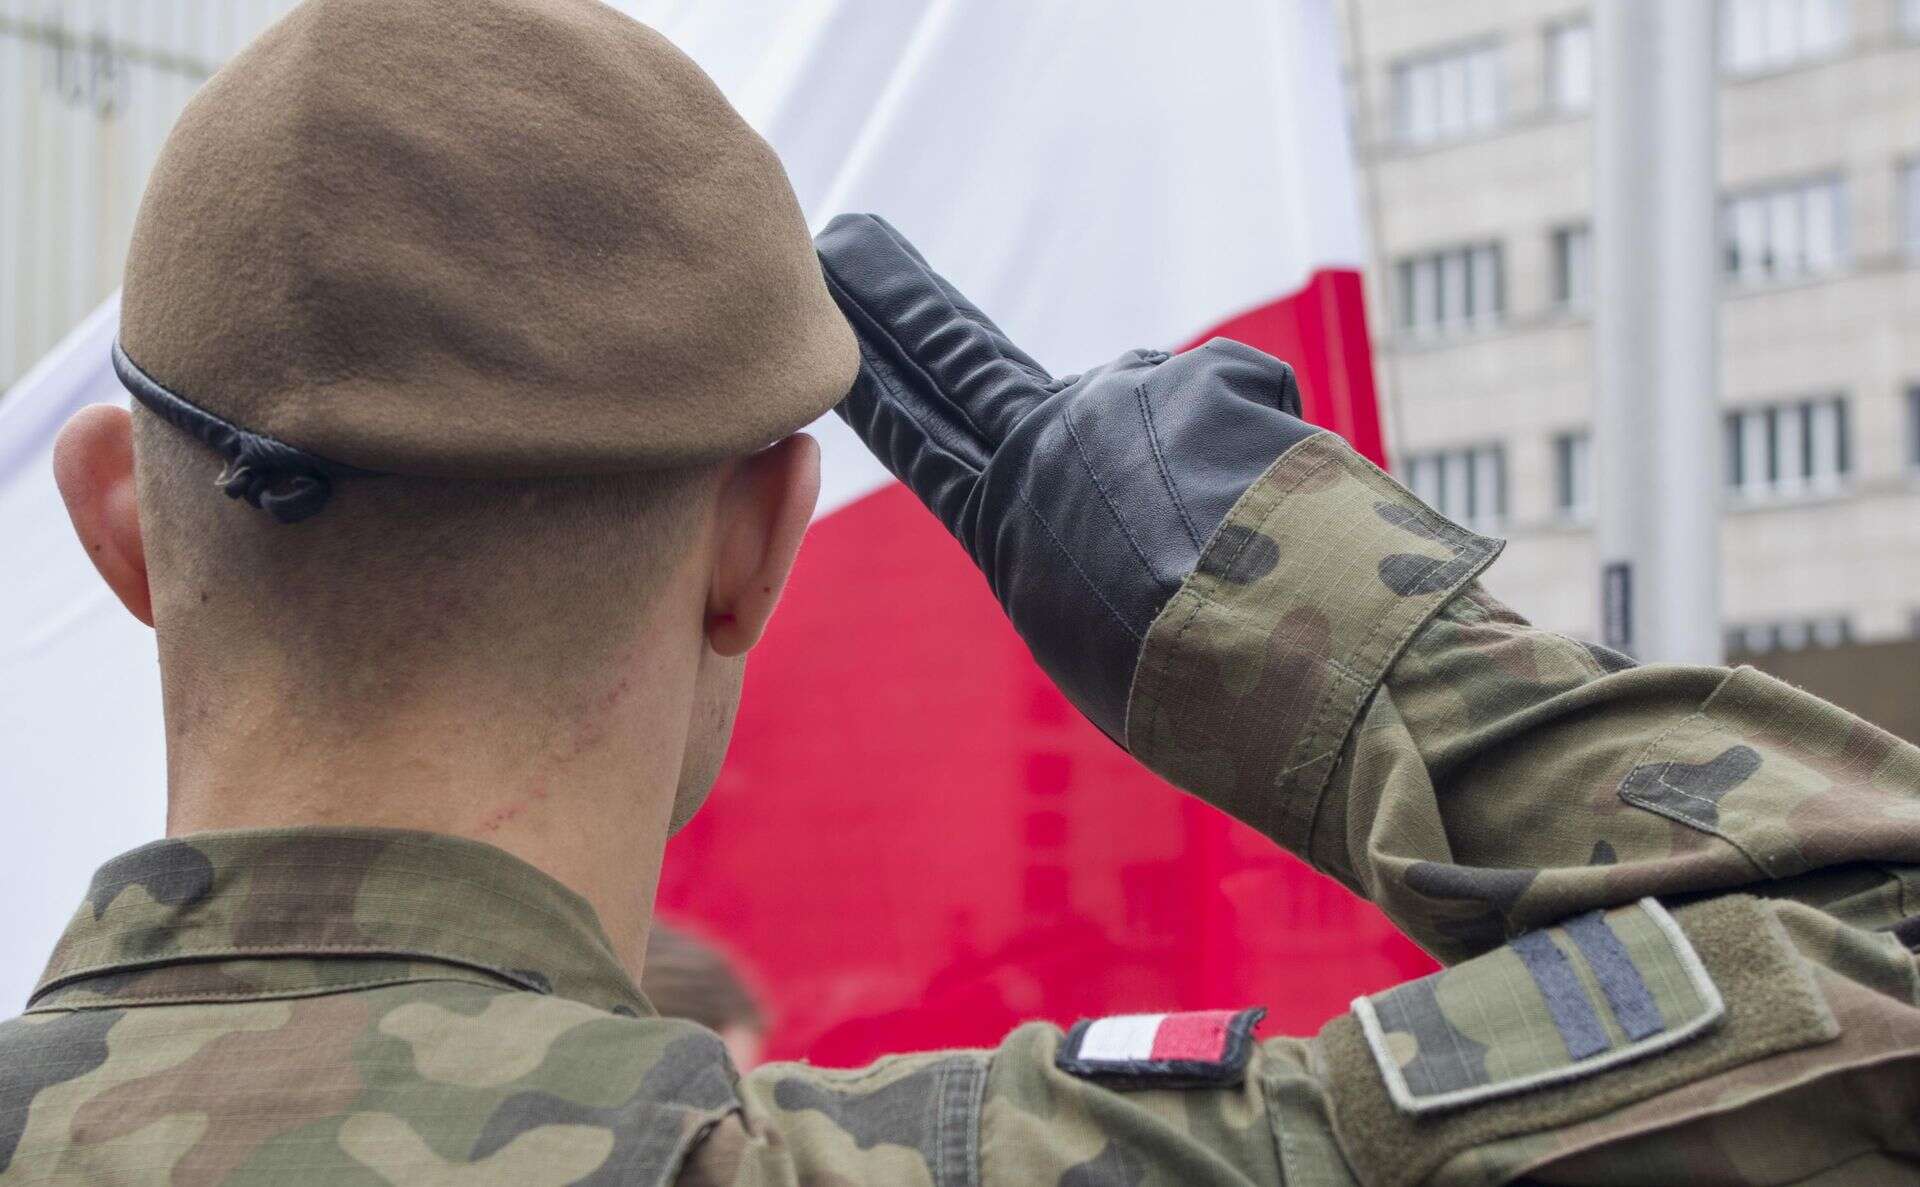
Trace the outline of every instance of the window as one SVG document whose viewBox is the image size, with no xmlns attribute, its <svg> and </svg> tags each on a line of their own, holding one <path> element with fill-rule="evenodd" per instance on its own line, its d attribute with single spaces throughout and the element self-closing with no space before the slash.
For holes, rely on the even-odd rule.
<svg viewBox="0 0 1920 1187">
<path fill-rule="evenodd" d="M 1846 261 L 1845 186 L 1839 178 L 1825 177 L 1750 190 L 1730 197 L 1723 205 L 1723 238 L 1726 274 L 1742 283 L 1755 284 L 1821 274 L 1839 269 Z"/>
<path fill-rule="evenodd" d="M 1573 113 L 1590 110 L 1593 100 L 1593 37 L 1591 23 L 1583 20 L 1551 26 L 1546 33 L 1547 92 L 1549 105 L 1557 111 Z"/>
<path fill-rule="evenodd" d="M 1503 251 L 1497 242 L 1454 247 L 1403 259 L 1396 264 L 1397 283 L 1400 301 L 1398 315 L 1401 329 L 1421 336 L 1495 323 L 1504 311 Z"/>
<path fill-rule="evenodd" d="M 1498 44 L 1483 44 L 1402 61 L 1393 66 L 1396 136 L 1401 143 L 1412 145 L 1426 144 L 1497 127 L 1504 115 Z"/>
<path fill-rule="evenodd" d="M 1920 382 L 1909 386 L 1907 393 L 1908 435 L 1906 454 L 1907 466 L 1920 472 Z"/>
<path fill-rule="evenodd" d="M 1844 397 L 1836 396 L 1746 408 L 1728 413 L 1725 419 L 1725 483 L 1736 496 L 1750 499 L 1830 492 L 1839 488 L 1851 469 L 1847 406 Z"/>
<path fill-rule="evenodd" d="M 1900 25 L 1904 32 L 1911 36 L 1920 37 L 1920 0 L 1902 0 L 1900 12 Z"/>
<path fill-rule="evenodd" d="M 1555 481 L 1555 503 L 1557 514 L 1563 519 L 1575 522 L 1588 522 L 1593 516 L 1593 496 L 1592 437 L 1590 431 L 1580 430 L 1560 434 L 1554 437 Z"/>
<path fill-rule="evenodd" d="M 1478 531 L 1496 527 L 1506 515 L 1506 485 L 1504 448 L 1497 443 L 1412 454 L 1405 459 L 1403 470 L 1409 490 L 1442 514 Z"/>
<path fill-rule="evenodd" d="M 1920 257 L 1920 159 L 1904 164 L 1902 170 L 1901 193 L 1901 236 L 1908 255 Z"/>
<path fill-rule="evenodd" d="M 1790 618 L 1761 623 L 1731 626 L 1724 635 L 1728 653 L 1747 654 L 1799 650 L 1811 647 L 1835 647 L 1853 642 L 1852 620 L 1844 613 L 1800 618 Z"/>
<path fill-rule="evenodd" d="M 1724 67 L 1734 74 L 1756 73 L 1834 54 L 1844 48 L 1850 38 L 1850 0 L 1724 0 L 1722 19 Z"/>
<path fill-rule="evenodd" d="M 1564 309 L 1585 309 L 1590 303 L 1592 288 L 1592 251 L 1591 228 L 1587 223 L 1556 228 L 1552 233 L 1553 304 Z"/>
</svg>

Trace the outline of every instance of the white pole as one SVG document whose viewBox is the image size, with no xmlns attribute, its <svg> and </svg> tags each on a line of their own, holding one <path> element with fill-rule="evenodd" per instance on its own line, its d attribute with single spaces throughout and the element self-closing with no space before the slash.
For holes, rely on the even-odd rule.
<svg viewBox="0 0 1920 1187">
<path fill-rule="evenodd" d="M 1718 0 L 1665 0 L 1657 5 L 1656 42 L 1659 58 L 1657 104 L 1661 132 L 1653 304 L 1658 349 L 1653 467 L 1657 492 L 1654 559 L 1661 575 L 1649 657 L 1668 661 L 1713 664 L 1724 658 L 1719 597 L 1721 563 L 1719 525 L 1723 495 L 1719 357 L 1718 35 Z"/>
<path fill-rule="evenodd" d="M 1602 0 L 1596 7 L 1595 212 L 1596 296 L 1595 474 L 1603 641 L 1648 661 L 1716 663 L 1723 655 L 1719 611 L 1720 415 L 1718 401 L 1717 3 L 1713 0 Z"/>
<path fill-rule="evenodd" d="M 1597 548 L 1601 566 L 1600 636 L 1604 644 L 1636 655 L 1644 652 L 1650 497 L 1646 487 L 1652 413 L 1652 313 L 1643 297 L 1650 289 L 1651 154 L 1646 139 L 1654 120 L 1650 52 L 1654 0 L 1601 0 L 1595 6 L 1594 209 L 1594 463 Z"/>
</svg>

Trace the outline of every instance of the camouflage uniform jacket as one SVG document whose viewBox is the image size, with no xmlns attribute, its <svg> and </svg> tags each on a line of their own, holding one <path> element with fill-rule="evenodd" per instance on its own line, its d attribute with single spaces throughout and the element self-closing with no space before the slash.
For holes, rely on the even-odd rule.
<svg viewBox="0 0 1920 1187">
<path fill-rule="evenodd" d="M 1243 499 L 1152 631 L 1136 674 L 1127 725 L 1132 752 L 1176 783 L 1241 818 L 1380 905 L 1449 968 L 1362 1000 L 1312 1038 L 1236 1043 L 1247 1019 L 1210 1020 L 1221 1057 L 1182 1068 L 1042 1024 L 1018 1028 L 997 1049 L 902 1056 L 853 1073 L 779 1064 L 739 1077 L 710 1032 L 651 1016 L 583 901 L 505 854 L 471 842 L 409 833 L 291 830 L 168 839 L 112 861 L 99 872 L 23 1017 L 0 1025 L 0 1183 L 653 1184 L 1118 1184 L 1871 1183 L 1920 1181 L 1920 750 L 1754 671 L 1645 666 L 1528 626 L 1476 584 L 1498 547 L 1443 520 L 1329 436 L 1291 449 Z"/>
</svg>

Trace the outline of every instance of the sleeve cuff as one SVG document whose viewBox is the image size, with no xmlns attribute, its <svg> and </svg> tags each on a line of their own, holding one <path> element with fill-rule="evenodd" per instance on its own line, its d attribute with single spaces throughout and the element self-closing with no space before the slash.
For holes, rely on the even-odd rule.
<svg viewBox="0 0 1920 1187">
<path fill-rule="evenodd" d="M 1258 829 L 1296 854 L 1308 854 L 1316 810 L 1354 723 L 1381 680 L 1416 632 L 1497 556 L 1504 542 L 1471 533 L 1439 515 L 1329 432 L 1292 447 L 1244 494 L 1203 551 L 1200 563 L 1152 624 L 1135 671 L 1128 709 L 1127 740 L 1130 752 L 1162 776 Z"/>
</svg>

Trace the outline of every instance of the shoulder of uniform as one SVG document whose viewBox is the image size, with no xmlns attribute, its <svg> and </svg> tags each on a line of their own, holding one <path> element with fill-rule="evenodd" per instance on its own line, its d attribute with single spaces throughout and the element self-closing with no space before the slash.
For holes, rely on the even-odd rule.
<svg viewBox="0 0 1920 1187">
<path fill-rule="evenodd" d="M 521 991 L 475 993 L 462 985 L 440 993 L 415 996 L 384 1011 L 371 1026 L 382 1038 L 406 1044 L 415 1076 L 484 1092 L 488 1103 L 469 1157 L 479 1162 L 559 1126 L 605 1147 L 603 1167 L 619 1167 L 625 1181 L 652 1183 L 672 1171 L 700 1134 L 739 1109 L 738 1077 L 717 1034 L 696 1024 L 672 1019 L 627 1016 L 559 996 Z"/>
<path fill-rule="evenodd" d="M 1040 1022 L 1020 1026 L 992 1050 L 956 1050 L 892 1057 L 854 1071 L 775 1063 L 744 1078 L 745 1110 L 711 1131 L 712 1150 L 697 1149 L 682 1183 L 729 1184 L 751 1160 L 742 1149 L 759 1145 L 758 1156 L 784 1160 L 801 1180 L 975 1184 L 988 1179 L 1037 1183 L 1136 1182 L 1157 1167 L 1187 1183 L 1277 1181 L 1280 1172 L 1257 1081 L 1272 1069 L 1250 1032 L 1260 1013 L 1256 1010 L 1118 1016 L 1084 1021 L 1066 1029 Z M 1222 1172 L 1218 1177 L 1192 1175 L 1203 1164 Z"/>
<path fill-rule="evenodd" d="M 1829 1040 L 1839 1034 L 1835 1019 L 1777 920 L 1755 899 L 1728 895 L 1670 913 L 1653 898 L 1612 911 L 1594 911 L 1514 938 L 1503 946 L 1435 974 L 1354 1001 L 1351 1012 L 1326 1026 L 1316 1042 L 1316 1059 L 1329 1081 L 1337 1124 L 1344 1133 L 1366 1133 L 1367 1141 L 1347 1143 L 1363 1181 L 1391 1185 L 1416 1183 L 1453 1156 L 1516 1135 L 1589 1123 L 1629 1106 L 1773 1055 Z M 1643 1130 L 1678 1119 L 1650 1120 L 1643 1111 L 1631 1124 Z"/>
<path fill-rule="evenodd" d="M 979 1129 L 991 1053 L 983 1050 L 954 1050 L 887 1057 L 860 1069 L 829 1069 L 798 1063 L 765 1064 L 745 1077 L 742 1085 L 750 1124 L 778 1129 L 803 1165 L 831 1169 L 856 1182 L 898 1182 L 969 1183 L 978 1181 Z"/>
</svg>

